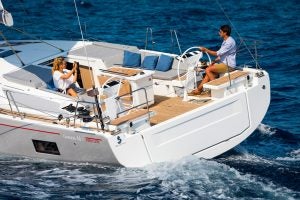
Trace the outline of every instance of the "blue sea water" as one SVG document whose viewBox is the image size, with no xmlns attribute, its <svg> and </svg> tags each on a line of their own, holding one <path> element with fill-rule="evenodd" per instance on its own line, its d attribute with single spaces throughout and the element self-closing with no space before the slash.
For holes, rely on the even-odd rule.
<svg viewBox="0 0 300 200">
<path fill-rule="evenodd" d="M 259 64 L 269 72 L 271 81 L 271 104 L 263 121 L 257 129 L 248 139 L 232 150 L 214 159 L 205 160 L 188 157 L 175 162 L 154 164 L 141 168 L 126 168 L 96 164 L 88 164 L 60 163 L 0 155 L 0 199 L 300 199 L 300 84 L 299 80 L 300 68 L 299 64 L 300 54 L 300 3 L 296 0 L 287 1 L 259 0 L 234 1 L 230 0 L 220 2 L 205 0 L 188 1 L 184 0 L 141 0 L 123 1 L 84 0 L 76 1 L 85 39 L 135 45 L 144 49 L 147 26 L 153 29 L 153 42 L 149 40 L 148 48 L 175 53 L 179 53 L 175 37 L 172 38 L 170 30 L 176 30 L 181 49 L 184 50 L 192 46 L 203 46 L 217 50 L 221 43 L 218 33 L 219 25 L 233 23 L 233 36 L 239 44 L 244 42 L 253 54 L 256 40 Z M 35 38 L 48 39 L 74 40 L 81 39 L 73 1 L 61 0 L 17 0 L 13 1 L 3 0 L 4 6 L 13 14 L 15 27 L 30 34 L 32 38 L 1 26 L 1 30 L 8 39 L 31 39 Z M 255 64 L 246 48 L 241 44 L 237 63 Z"/>
</svg>

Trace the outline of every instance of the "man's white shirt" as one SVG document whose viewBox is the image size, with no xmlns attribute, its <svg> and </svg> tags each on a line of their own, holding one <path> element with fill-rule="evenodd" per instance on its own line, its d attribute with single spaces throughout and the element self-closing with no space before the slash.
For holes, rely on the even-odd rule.
<svg viewBox="0 0 300 200">
<path fill-rule="evenodd" d="M 231 67 L 235 67 L 236 65 L 236 43 L 234 39 L 230 36 L 225 40 L 224 40 L 221 47 L 217 52 L 217 56 L 221 57 L 220 58 L 220 61 L 225 64 Z"/>
</svg>

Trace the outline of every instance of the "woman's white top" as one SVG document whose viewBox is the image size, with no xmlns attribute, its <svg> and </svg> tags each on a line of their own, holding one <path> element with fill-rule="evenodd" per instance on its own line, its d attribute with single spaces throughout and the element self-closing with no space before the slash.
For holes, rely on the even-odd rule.
<svg viewBox="0 0 300 200">
<path fill-rule="evenodd" d="M 57 88 L 65 91 L 73 82 L 74 78 L 73 74 L 67 79 L 65 79 L 61 78 L 61 76 L 70 72 L 70 70 L 64 69 L 62 74 L 60 71 L 56 70 L 53 74 L 53 78 L 54 86 Z"/>
</svg>

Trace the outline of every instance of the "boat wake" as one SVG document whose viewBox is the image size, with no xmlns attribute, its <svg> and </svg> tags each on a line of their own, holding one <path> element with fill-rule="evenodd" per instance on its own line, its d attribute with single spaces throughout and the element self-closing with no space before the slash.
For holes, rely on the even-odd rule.
<svg viewBox="0 0 300 200">
<path fill-rule="evenodd" d="M 295 196 L 299 196 L 299 190 L 298 186 L 300 181 L 297 177 L 300 172 L 300 155 L 299 144 L 300 146 L 298 135 L 270 126 L 271 125 L 260 124 L 256 131 L 245 141 L 235 148 L 215 159 L 216 161 L 229 166 L 237 170 L 243 174 L 250 174 L 256 177 L 260 177 L 263 182 L 271 182 L 276 185 L 276 184 L 287 188 L 293 191 Z"/>
<path fill-rule="evenodd" d="M 195 199 L 201 197 L 205 199 L 245 199 L 252 198 L 289 199 L 300 198 L 300 191 L 298 187 L 300 181 L 297 177 L 300 172 L 300 156 L 299 141 L 296 135 L 262 123 L 255 132 L 244 142 L 232 150 L 212 160 L 205 160 L 190 156 L 175 162 L 158 163 L 149 165 L 144 168 L 125 168 L 98 164 L 82 163 L 62 163 L 51 161 L 43 161 L 24 157 L 0 156 L 0 198 L 21 198 L 39 199 L 43 198 L 60 199 L 88 199 L 103 198 L 107 199 L 114 198 L 168 198 Z M 8 168 L 9 174 L 6 174 Z"/>
<path fill-rule="evenodd" d="M 299 193 L 285 187 L 281 187 L 275 182 L 269 179 L 263 178 L 251 173 L 241 171 L 229 165 L 222 163 L 217 160 L 200 160 L 192 156 L 176 162 L 154 164 L 147 167 L 144 171 L 151 180 L 155 179 L 159 181 L 165 192 L 169 191 L 170 198 L 178 196 L 182 198 L 192 199 L 200 196 L 209 199 L 244 198 L 262 198 L 267 196 L 271 198 L 282 199 L 289 197 L 296 197 Z M 247 159 L 251 160 L 249 155 Z M 260 161 L 264 163 L 266 161 Z"/>
<path fill-rule="evenodd" d="M 42 162 L 19 158 L 9 160 L 9 157 L 0 157 L 0 164 L 9 166 L 10 175 L 3 175 L 6 173 L 1 170 L 0 185 L 0 198 L 21 198 L 39 199 L 43 198 L 60 199 L 67 199 L 120 198 L 124 199 L 133 198 L 152 198 L 157 199 L 161 198 L 170 199 L 176 198 L 185 199 L 195 199 L 201 197 L 204 199 L 223 199 L 230 198 L 237 199 L 260 198 L 268 197 L 272 199 L 300 198 L 300 191 L 283 186 L 269 177 L 265 177 L 252 172 L 245 171 L 247 168 L 241 168 L 231 165 L 237 161 L 232 158 L 231 162 L 218 159 L 214 160 L 204 160 L 191 156 L 175 162 L 160 163 L 148 165 L 144 168 L 126 168 L 100 165 L 48 162 Z M 247 160 L 249 169 L 254 167 L 269 171 L 268 173 L 277 173 L 274 169 L 279 167 L 269 168 L 275 164 L 255 156 L 248 155 L 243 157 L 239 157 L 240 161 L 239 165 L 244 166 Z"/>
<path fill-rule="evenodd" d="M 260 124 L 256 131 L 245 141 L 240 144 L 234 151 L 237 151 L 238 154 L 243 153 L 241 150 L 243 148 L 248 153 L 256 155 L 263 157 L 274 159 L 277 157 L 282 157 L 289 156 L 290 152 L 294 151 L 299 149 L 300 144 L 300 140 L 299 135 L 291 133 L 282 129 L 273 127 L 269 125 Z"/>
</svg>

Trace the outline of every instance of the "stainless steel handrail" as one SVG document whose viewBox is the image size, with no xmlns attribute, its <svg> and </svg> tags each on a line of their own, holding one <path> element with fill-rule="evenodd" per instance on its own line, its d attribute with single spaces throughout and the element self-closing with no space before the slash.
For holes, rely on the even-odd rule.
<svg viewBox="0 0 300 200">
<path fill-rule="evenodd" d="M 130 94 L 131 95 L 135 92 L 137 92 L 141 90 L 143 90 L 145 94 L 146 102 L 142 103 L 141 103 L 130 108 L 117 113 L 118 118 L 120 114 L 127 112 L 131 110 L 139 107 L 146 104 L 147 105 L 147 109 L 148 113 L 147 111 L 148 116 L 148 120 L 150 120 L 149 104 L 147 93 L 145 88 L 143 87 L 144 88 L 140 88 L 132 91 L 128 93 L 126 93 L 122 95 L 115 97 L 115 98 L 118 102 L 121 98 L 122 97 Z"/>
<path fill-rule="evenodd" d="M 15 99 L 14 99 L 12 94 L 11 91 L 7 90 L 6 89 L 5 93 L 10 107 L 12 115 L 13 115 L 13 109 L 10 101 L 12 100 L 13 103 L 16 108 L 18 115 L 22 118 L 23 118 L 21 113 L 20 112 L 20 111 L 15 101 Z M 8 93 L 10 95 L 11 99 L 9 98 Z"/>
</svg>

